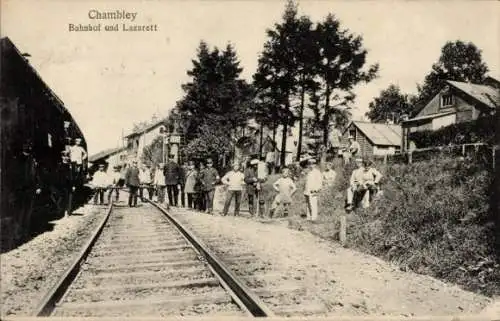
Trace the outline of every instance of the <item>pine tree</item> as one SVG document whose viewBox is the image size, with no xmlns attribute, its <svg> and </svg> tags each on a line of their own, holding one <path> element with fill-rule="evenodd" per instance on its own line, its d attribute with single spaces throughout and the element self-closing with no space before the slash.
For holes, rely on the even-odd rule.
<svg viewBox="0 0 500 321">
<path fill-rule="evenodd" d="M 362 44 L 363 38 L 350 33 L 348 29 L 342 30 L 340 27 L 340 22 L 330 13 L 324 21 L 318 24 L 316 30 L 316 38 L 318 42 L 320 58 L 318 61 L 317 69 L 321 84 L 321 92 L 320 96 L 324 99 L 318 106 L 317 112 L 321 112 L 321 127 L 323 131 L 323 143 L 326 147 L 328 141 L 330 124 L 332 117 L 336 117 L 335 122 L 345 121 L 348 114 L 345 107 L 347 107 L 355 101 L 355 95 L 352 91 L 356 85 L 362 82 L 369 82 L 377 76 L 378 70 L 378 64 L 370 65 L 366 71 L 362 69 L 366 62 L 367 50 L 363 48 Z"/>
</svg>

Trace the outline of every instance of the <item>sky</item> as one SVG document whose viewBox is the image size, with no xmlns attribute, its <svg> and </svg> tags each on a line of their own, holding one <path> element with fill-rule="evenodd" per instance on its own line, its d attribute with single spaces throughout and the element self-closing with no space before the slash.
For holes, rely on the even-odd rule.
<svg viewBox="0 0 500 321">
<path fill-rule="evenodd" d="M 250 80 L 256 69 L 258 56 L 266 39 L 265 31 L 281 20 L 286 1 L 249 0 L 245 1 L 213 0 L 159 0 L 153 1 L 127 0 L 73 1 L 51 0 L 3 0 L 1 14 L 1 36 L 8 36 L 20 50 L 31 55 L 29 60 L 45 81 L 62 100 L 85 134 L 90 154 L 121 145 L 122 132 L 129 133 L 134 123 L 151 119 L 153 114 L 166 115 L 184 95 L 180 85 L 189 81 L 186 71 L 190 69 L 200 40 L 204 40 L 211 46 L 225 47 L 228 42 L 234 45 L 243 68 L 242 78 Z M 353 114 L 355 119 L 360 119 L 367 112 L 369 102 L 391 84 L 397 84 L 406 93 L 416 93 L 416 84 L 422 82 L 434 62 L 438 60 L 442 46 L 448 41 L 470 41 L 480 48 L 492 75 L 498 77 L 500 73 L 500 2 L 490 1 L 325 1 L 301 0 L 299 4 L 299 14 L 309 15 L 314 22 L 320 21 L 329 13 L 333 13 L 341 22 L 341 26 L 362 37 L 364 46 L 368 51 L 367 64 L 380 63 L 379 77 L 370 83 L 359 85 L 355 90 L 357 97 Z M 88 18 L 91 10 L 102 12 L 121 11 L 136 13 L 135 20 L 98 20 Z M 156 25 L 157 31 L 104 31 L 104 25 L 117 25 Z M 101 24 L 101 32 L 69 31 L 69 24 Z"/>
</svg>

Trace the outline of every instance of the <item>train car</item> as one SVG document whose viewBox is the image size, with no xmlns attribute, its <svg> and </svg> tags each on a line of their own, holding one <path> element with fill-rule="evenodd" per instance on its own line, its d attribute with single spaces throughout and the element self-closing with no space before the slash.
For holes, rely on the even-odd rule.
<svg viewBox="0 0 500 321">
<path fill-rule="evenodd" d="M 87 148 L 84 136 L 77 124 L 62 102 L 44 82 L 26 58 L 27 54 L 22 54 L 8 37 L 1 38 L 1 72 L 0 103 L 1 175 L 0 179 L 1 211 L 0 219 L 2 240 L 2 245 L 7 244 L 29 232 L 34 222 L 53 219 L 61 214 L 61 197 L 66 191 L 61 182 L 61 172 L 62 152 L 68 148 L 68 144 L 77 137 L 82 139 L 82 148 Z M 83 186 L 85 171 L 73 184 L 78 192 Z"/>
</svg>

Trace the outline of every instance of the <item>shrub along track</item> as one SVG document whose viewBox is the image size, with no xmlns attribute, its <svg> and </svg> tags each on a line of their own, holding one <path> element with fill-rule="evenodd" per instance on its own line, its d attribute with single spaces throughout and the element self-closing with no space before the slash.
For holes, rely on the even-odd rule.
<svg viewBox="0 0 500 321">
<path fill-rule="evenodd" d="M 105 317 L 148 316 L 222 315 L 237 316 L 251 315 L 258 316 L 272 316 L 272 312 L 221 264 L 219 260 L 198 243 L 195 237 L 184 231 L 163 212 L 146 203 L 134 208 L 110 206 L 108 214 L 103 220 L 72 267 L 66 271 L 54 288 L 49 291 L 35 312 L 36 316 L 79 316 Z"/>
</svg>

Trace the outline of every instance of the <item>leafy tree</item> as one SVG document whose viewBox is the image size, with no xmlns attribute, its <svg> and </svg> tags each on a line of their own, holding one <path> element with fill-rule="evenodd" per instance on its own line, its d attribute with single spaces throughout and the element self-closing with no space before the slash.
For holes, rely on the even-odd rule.
<svg viewBox="0 0 500 321">
<path fill-rule="evenodd" d="M 409 115 L 412 113 L 414 105 L 412 104 L 413 100 L 411 95 L 403 94 L 398 85 L 391 84 L 388 88 L 381 91 L 379 96 L 369 103 L 369 111 L 365 115 L 373 122 L 378 122 L 376 123 L 384 122 L 388 119 L 393 119 L 396 124 L 400 122 L 400 116 L 404 114 Z"/>
<path fill-rule="evenodd" d="M 448 80 L 477 83 L 482 83 L 484 80 L 488 71 L 488 67 L 483 61 L 481 51 L 471 42 L 466 43 L 462 41 L 458 40 L 454 42 L 448 42 L 442 47 L 441 54 L 438 61 L 432 65 L 430 73 L 426 75 L 423 84 L 418 86 L 418 102 L 419 107 L 414 111 L 417 112 L 441 90 L 444 80 Z"/>
<path fill-rule="evenodd" d="M 200 129 L 200 136 L 190 141 L 184 149 L 184 153 L 185 157 L 198 159 L 203 158 L 211 157 L 217 165 L 225 157 L 230 157 L 234 143 L 231 138 L 223 129 L 212 126 L 202 125 Z"/>
<path fill-rule="evenodd" d="M 332 119 L 337 122 L 345 121 L 345 118 L 349 116 L 349 112 L 345 108 L 355 101 L 355 94 L 351 91 L 356 85 L 362 82 L 369 82 L 377 76 L 378 70 L 378 64 L 370 65 L 366 71 L 362 69 L 366 63 L 367 50 L 362 47 L 362 37 L 349 33 L 348 29 L 342 30 L 340 27 L 340 22 L 330 13 L 324 21 L 318 24 L 315 33 L 315 37 L 318 44 L 319 54 L 320 58 L 316 67 L 321 86 L 317 92 L 323 99 L 323 103 L 316 104 L 316 112 L 321 114 L 321 127 L 323 131 L 323 145 L 327 145 L 329 134 L 330 122 Z"/>
<path fill-rule="evenodd" d="M 153 165 L 155 169 L 156 165 L 162 162 L 163 162 L 163 140 L 161 136 L 155 138 L 151 143 L 143 148 L 143 152 L 141 158 L 141 163 Z"/>
</svg>

